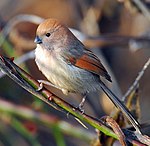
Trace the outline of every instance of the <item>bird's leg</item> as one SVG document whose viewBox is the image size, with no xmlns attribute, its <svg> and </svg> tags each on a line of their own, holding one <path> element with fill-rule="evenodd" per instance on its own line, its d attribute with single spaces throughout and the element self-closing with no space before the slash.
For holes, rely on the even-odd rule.
<svg viewBox="0 0 150 146">
<path fill-rule="evenodd" d="M 62 89 L 56 86 L 50 82 L 45 80 L 38 80 L 38 81 L 40 84 L 37 90 L 38 91 L 42 90 L 43 88 L 43 86 L 44 84 L 50 86 L 61 90 Z"/>
<path fill-rule="evenodd" d="M 83 96 L 82 100 L 79 105 L 78 108 L 80 110 L 84 113 L 84 111 L 83 107 L 87 96 L 85 95 L 87 94 L 82 94 Z"/>
</svg>

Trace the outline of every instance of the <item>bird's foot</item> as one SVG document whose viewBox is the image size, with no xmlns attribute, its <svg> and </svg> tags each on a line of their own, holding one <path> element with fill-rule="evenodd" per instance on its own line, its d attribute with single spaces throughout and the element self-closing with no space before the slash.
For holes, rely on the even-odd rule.
<svg viewBox="0 0 150 146">
<path fill-rule="evenodd" d="M 77 108 L 79 110 L 83 113 L 82 114 L 84 113 L 84 109 L 83 108 L 86 98 L 86 94 L 84 94 L 82 100 Z"/>
<path fill-rule="evenodd" d="M 82 107 L 79 103 L 79 106 L 75 109 L 79 110 L 82 114 L 84 114 L 84 110 L 83 105 Z"/>
<path fill-rule="evenodd" d="M 35 90 L 38 91 L 38 92 L 42 90 L 43 88 L 44 87 L 42 82 L 39 82 L 39 86 L 38 89 Z"/>
<path fill-rule="evenodd" d="M 44 86 L 42 85 L 47 85 L 58 89 L 63 90 L 57 86 L 56 86 L 50 82 L 45 80 L 38 80 L 38 81 L 40 84 L 37 90 L 37 91 L 41 91 L 42 90 Z"/>
</svg>

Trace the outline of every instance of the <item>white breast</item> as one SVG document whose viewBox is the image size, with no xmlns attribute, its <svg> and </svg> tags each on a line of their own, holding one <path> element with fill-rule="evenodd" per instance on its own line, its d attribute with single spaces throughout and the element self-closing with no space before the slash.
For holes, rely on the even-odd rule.
<svg viewBox="0 0 150 146">
<path fill-rule="evenodd" d="M 67 91 L 74 92 L 84 93 L 89 91 L 98 89 L 100 88 L 98 84 L 98 78 L 93 75 L 93 74 L 82 69 L 76 67 L 72 65 L 68 65 L 67 63 L 62 60 L 64 59 L 59 58 L 58 53 L 57 55 L 45 49 L 43 49 L 38 45 L 35 51 L 35 60 L 40 71 L 45 75 L 47 79 L 55 85 L 62 89 L 63 93 L 66 93 Z"/>
</svg>

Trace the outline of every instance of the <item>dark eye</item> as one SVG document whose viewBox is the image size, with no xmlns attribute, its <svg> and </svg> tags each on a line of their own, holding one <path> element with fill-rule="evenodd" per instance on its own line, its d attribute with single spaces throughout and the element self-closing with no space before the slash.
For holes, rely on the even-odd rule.
<svg viewBox="0 0 150 146">
<path fill-rule="evenodd" d="M 46 35 L 48 38 L 51 34 L 50 33 L 46 33 Z"/>
</svg>

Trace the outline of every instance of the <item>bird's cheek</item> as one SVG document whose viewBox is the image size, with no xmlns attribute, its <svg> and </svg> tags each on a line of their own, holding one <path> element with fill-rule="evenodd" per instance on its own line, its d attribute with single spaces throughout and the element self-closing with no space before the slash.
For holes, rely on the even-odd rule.
<svg viewBox="0 0 150 146">
<path fill-rule="evenodd" d="M 51 49 L 52 51 L 53 45 L 52 44 L 48 42 L 43 42 L 45 43 L 41 44 L 41 47 L 45 49 L 50 51 Z"/>
<path fill-rule="evenodd" d="M 46 45 L 50 45 L 51 43 L 51 39 L 49 38 L 44 38 L 43 40 L 43 44 Z"/>
</svg>

